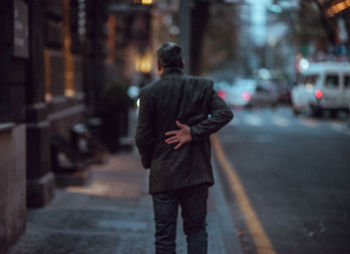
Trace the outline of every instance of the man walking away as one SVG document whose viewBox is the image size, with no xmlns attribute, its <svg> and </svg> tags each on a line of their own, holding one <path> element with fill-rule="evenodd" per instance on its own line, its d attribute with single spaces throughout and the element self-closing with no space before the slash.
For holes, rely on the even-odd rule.
<svg viewBox="0 0 350 254">
<path fill-rule="evenodd" d="M 187 245 L 188 253 L 207 253 L 207 240 L 206 223 L 208 187 L 214 184 L 210 155 L 210 146 L 209 135 L 217 131 L 233 118 L 232 112 L 213 89 L 213 81 L 207 79 L 185 75 L 183 71 L 184 63 L 180 46 L 170 42 L 162 45 L 157 51 L 159 79 L 144 87 L 140 94 L 140 104 L 136 136 L 136 142 L 141 158 L 142 164 L 146 169 L 150 168 L 149 191 L 152 196 L 156 228 L 155 237 L 156 254 L 171 254 L 175 253 L 176 224 L 179 205 L 181 207 L 183 222 L 183 230 L 187 237 Z"/>
</svg>

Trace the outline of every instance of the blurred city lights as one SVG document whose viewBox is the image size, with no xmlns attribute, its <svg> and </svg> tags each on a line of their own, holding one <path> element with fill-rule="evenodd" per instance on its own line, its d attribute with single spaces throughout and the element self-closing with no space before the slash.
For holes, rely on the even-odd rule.
<svg viewBox="0 0 350 254">
<path fill-rule="evenodd" d="M 51 59 L 49 51 L 47 48 L 45 48 L 43 54 L 44 52 L 44 75 L 45 93 L 45 99 L 46 101 L 50 101 L 52 100 L 51 85 L 52 85 L 51 78 Z"/>
<path fill-rule="evenodd" d="M 268 5 L 268 7 L 267 7 L 269 11 L 276 13 L 282 13 L 282 9 L 281 6 L 274 4 L 270 4 L 272 5 Z"/>
<path fill-rule="evenodd" d="M 226 97 L 226 92 L 223 90 L 219 90 L 217 93 L 220 98 L 224 100 Z"/>
<path fill-rule="evenodd" d="M 169 33 L 174 36 L 176 36 L 180 34 L 180 30 L 179 27 L 175 26 L 171 26 L 169 30 Z"/>
<path fill-rule="evenodd" d="M 346 0 L 341 2 L 340 2 L 331 6 L 328 10 L 328 14 L 329 16 L 333 16 L 338 13 L 341 12 L 350 7 L 350 0 Z"/>
<path fill-rule="evenodd" d="M 132 99 L 136 99 L 139 95 L 139 88 L 135 86 L 130 86 L 128 89 L 127 93 L 130 98 Z"/>
<path fill-rule="evenodd" d="M 142 0 L 142 4 L 147 5 L 151 5 L 153 2 L 153 0 Z"/>
<path fill-rule="evenodd" d="M 315 96 L 317 99 L 321 99 L 323 94 L 322 95 L 322 90 L 318 89 L 315 91 Z"/>
<path fill-rule="evenodd" d="M 303 57 L 300 61 L 300 65 L 301 71 L 303 71 L 309 68 L 310 64 L 308 60 L 304 58 Z"/>
<path fill-rule="evenodd" d="M 147 53 L 143 55 L 139 55 L 135 57 L 135 70 L 139 72 L 146 73 L 147 73 L 151 72 L 152 68 L 152 64 L 153 60 L 152 54 L 149 52 L 147 52 Z"/>
<path fill-rule="evenodd" d="M 272 47 L 276 46 L 277 42 L 275 38 L 269 37 L 268 36 L 267 41 L 268 45 L 271 47 Z"/>
<path fill-rule="evenodd" d="M 140 3 L 144 5 L 149 5 L 153 4 L 153 0 L 134 0 L 134 3 Z"/>
<path fill-rule="evenodd" d="M 333 12 L 333 13 L 337 13 L 347 8 L 347 6 L 345 2 L 341 2 L 337 4 L 331 7 L 331 8 Z"/>
<path fill-rule="evenodd" d="M 266 68 L 261 68 L 260 70 L 259 68 L 258 74 L 260 78 L 265 79 L 269 79 L 271 78 L 271 74 L 270 74 L 269 70 L 265 69 Z"/>
<path fill-rule="evenodd" d="M 73 55 L 71 51 L 72 37 L 70 28 L 71 26 L 71 14 L 70 1 L 68 0 L 64 0 L 64 13 L 63 32 L 64 42 L 63 46 L 64 60 L 64 82 L 65 86 L 64 95 L 67 97 L 74 97 L 75 95 L 74 80 L 75 76 L 74 67 L 74 59 Z"/>
<path fill-rule="evenodd" d="M 137 108 L 141 107 L 140 106 L 140 99 L 137 99 L 136 104 Z"/>
<path fill-rule="evenodd" d="M 243 101 L 249 101 L 251 98 L 251 96 L 249 92 L 245 91 L 243 93 L 242 91 L 241 97 Z"/>
</svg>

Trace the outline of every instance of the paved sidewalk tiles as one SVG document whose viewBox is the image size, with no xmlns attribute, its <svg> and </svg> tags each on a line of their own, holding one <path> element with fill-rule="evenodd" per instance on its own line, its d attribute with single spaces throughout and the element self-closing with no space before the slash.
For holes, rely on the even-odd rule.
<svg viewBox="0 0 350 254">
<path fill-rule="evenodd" d="M 147 185 L 148 171 L 142 169 L 137 153 L 113 154 L 105 165 L 93 165 L 93 179 L 89 185 L 81 187 L 70 187 L 57 190 L 55 200 L 45 208 L 29 210 L 28 214 L 26 234 L 10 249 L 9 254 L 116 254 L 149 254 L 154 253 L 154 228 L 152 204 Z M 217 203 L 214 198 L 218 191 L 211 187 L 208 205 L 207 227 L 209 236 L 209 248 L 208 253 L 222 254 L 234 252 L 225 250 L 223 231 L 220 226 L 222 219 L 218 215 L 221 208 L 217 210 Z M 181 218 L 178 221 L 177 253 L 182 254 L 186 253 L 186 242 L 182 230 Z"/>
</svg>

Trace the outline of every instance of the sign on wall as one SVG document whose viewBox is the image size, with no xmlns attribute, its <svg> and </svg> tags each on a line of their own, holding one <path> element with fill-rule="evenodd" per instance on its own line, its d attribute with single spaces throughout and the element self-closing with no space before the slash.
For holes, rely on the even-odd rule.
<svg viewBox="0 0 350 254">
<path fill-rule="evenodd" d="M 13 40 L 14 46 L 14 51 L 13 53 L 15 57 L 28 58 L 29 56 L 29 37 L 28 14 L 28 7 L 26 3 L 22 0 L 14 0 L 14 36 Z"/>
</svg>

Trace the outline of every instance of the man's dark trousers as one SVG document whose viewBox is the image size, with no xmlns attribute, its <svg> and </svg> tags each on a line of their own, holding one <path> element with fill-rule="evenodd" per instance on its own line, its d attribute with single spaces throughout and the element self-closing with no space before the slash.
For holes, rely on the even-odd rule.
<svg viewBox="0 0 350 254">
<path fill-rule="evenodd" d="M 157 254 L 174 254 L 176 253 L 175 249 L 176 229 L 178 209 L 179 205 L 181 207 L 184 231 L 187 237 L 187 246 L 188 254 L 207 254 L 207 241 L 206 222 L 205 222 L 207 210 L 208 184 L 201 184 L 190 187 L 184 188 L 178 190 L 166 192 L 161 192 L 152 194 L 155 218 L 156 226 L 156 232 L 155 236 L 156 240 L 155 245 Z"/>
</svg>

